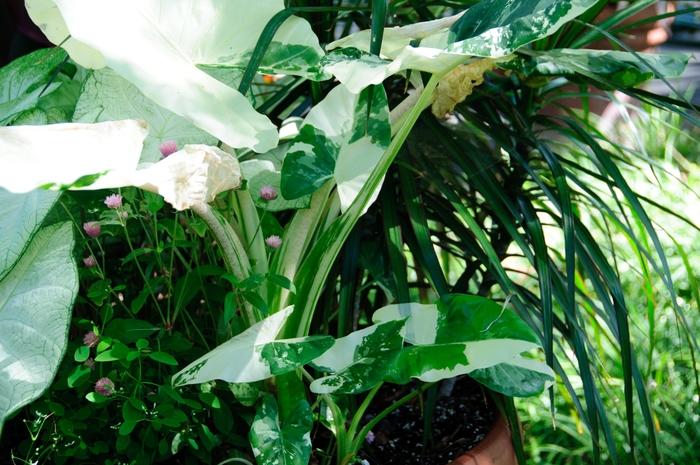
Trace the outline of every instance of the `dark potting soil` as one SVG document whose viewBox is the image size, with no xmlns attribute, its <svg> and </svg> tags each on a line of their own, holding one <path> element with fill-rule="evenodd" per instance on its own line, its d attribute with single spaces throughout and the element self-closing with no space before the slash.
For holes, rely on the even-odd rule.
<svg viewBox="0 0 700 465">
<path fill-rule="evenodd" d="M 424 450 L 423 418 L 419 398 L 415 397 L 395 410 L 376 425 L 372 431 L 374 437 L 370 445 L 365 443 L 359 457 L 371 465 L 407 465 L 411 464 L 432 465 L 445 465 L 472 448 L 483 439 L 493 425 L 494 419 L 490 398 L 487 400 L 481 385 L 467 377 L 461 377 L 455 383 L 450 395 L 438 398 L 433 418 L 432 435 L 432 443 Z M 409 385 L 404 386 L 386 385 L 381 389 L 368 409 L 367 422 L 384 408 L 411 392 L 415 386 Z"/>
</svg>

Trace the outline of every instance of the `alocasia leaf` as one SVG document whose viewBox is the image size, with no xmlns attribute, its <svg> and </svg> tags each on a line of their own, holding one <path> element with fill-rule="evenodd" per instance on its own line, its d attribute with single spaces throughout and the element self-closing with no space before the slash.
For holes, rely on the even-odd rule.
<svg viewBox="0 0 700 465">
<path fill-rule="evenodd" d="M 264 152 L 277 144 L 277 130 L 266 117 L 256 112 L 244 96 L 196 67 L 196 63 L 188 52 L 193 54 L 196 40 L 192 35 L 205 33 L 212 34 L 216 30 L 214 23 L 202 28 L 200 13 L 208 11 L 209 2 L 187 3 L 194 9 L 189 11 L 185 2 L 169 3 L 160 14 L 161 1 L 128 0 L 95 2 L 91 0 L 55 0 L 72 36 L 83 43 L 101 52 L 107 65 L 138 87 L 143 94 L 160 105 L 188 119 L 232 147 L 248 147 Z M 216 17 L 229 27 L 238 19 L 224 15 L 216 16 L 217 11 L 211 11 L 207 16 L 210 20 Z M 190 24 L 186 18 L 197 18 L 196 24 Z"/>
<path fill-rule="evenodd" d="M 415 346 L 403 348 L 385 379 L 399 384 L 407 383 L 413 377 L 426 381 L 435 381 L 464 374 L 478 373 L 480 381 L 497 391 L 511 395 L 528 396 L 541 392 L 555 377 L 550 367 L 540 361 L 523 359 L 519 354 L 540 347 L 536 335 L 518 316 L 489 299 L 471 295 L 450 294 L 443 296 L 435 305 L 403 304 L 386 306 L 373 313 L 373 322 L 400 321 L 407 316 L 406 331 L 406 340 Z M 532 374 L 532 382 L 518 387 L 513 380 Z"/>
<path fill-rule="evenodd" d="M 288 200 L 284 197 L 280 187 L 281 181 L 281 171 L 273 161 L 262 159 L 252 159 L 241 162 L 241 168 L 243 175 L 247 182 L 247 188 L 250 190 L 251 196 L 256 203 L 260 205 L 264 205 L 265 210 L 273 212 L 284 210 L 309 208 L 311 197 L 310 195 L 299 197 L 298 199 Z M 277 191 L 277 198 L 263 202 L 259 190 L 265 186 L 271 186 Z"/>
<path fill-rule="evenodd" d="M 536 40 L 553 34 L 567 22 L 582 14 L 597 2 L 597 0 L 484 0 L 469 8 L 465 13 L 451 28 L 446 51 L 492 58 L 503 57 L 512 53 L 517 49 Z"/>
<path fill-rule="evenodd" d="M 311 442 L 310 433 L 313 426 L 313 415 L 308 402 L 303 401 L 296 405 L 282 423 L 279 417 L 277 404 L 273 396 L 267 396 L 263 398 L 261 406 L 256 415 L 251 427 L 249 438 L 258 465 L 304 465 L 308 463 L 311 451 Z"/>
<path fill-rule="evenodd" d="M 405 28 L 388 29 L 384 35 L 390 38 L 386 46 L 382 44 L 382 55 L 391 60 L 382 62 L 375 58 L 369 58 L 366 54 L 369 50 L 369 42 L 351 37 L 329 44 L 328 49 L 332 50 L 341 47 L 349 50 L 340 50 L 330 54 L 322 60 L 324 67 L 354 92 L 368 85 L 380 83 L 387 77 L 406 69 L 419 70 L 434 73 L 448 71 L 473 56 L 497 58 L 506 57 L 522 46 L 556 32 L 563 24 L 579 15 L 595 4 L 595 0 L 482 0 L 470 8 L 452 24 L 445 19 L 412 25 Z"/>
<path fill-rule="evenodd" d="M 109 0 L 96 3 L 90 0 L 55 0 L 61 17 L 44 19 L 49 26 L 66 24 L 72 38 L 100 53 L 107 65 L 138 87 L 143 94 L 160 105 L 186 118 L 199 127 L 233 147 L 248 147 L 260 152 L 268 151 L 277 144 L 277 130 L 268 119 L 255 111 L 243 95 L 199 69 L 196 65 L 245 67 L 260 34 L 273 15 L 285 7 L 282 0 L 268 0 L 252 3 L 241 0 L 208 0 L 193 2 L 182 0 Z M 269 72 L 281 71 L 317 78 L 323 77 L 317 63 L 323 53 L 308 23 L 298 17 L 291 17 L 280 27 L 261 65 Z M 79 63 L 90 66 L 81 62 L 81 53 L 73 57 Z"/>
<path fill-rule="evenodd" d="M 15 60 L 8 65 L 0 69 L 0 122 L 9 121 L 14 116 L 37 105 L 40 93 L 47 96 L 63 84 L 57 82 L 51 83 L 47 89 L 43 89 L 66 56 L 65 51 L 61 50 L 42 49 Z"/>
<path fill-rule="evenodd" d="M 58 192 L 42 190 L 34 190 L 24 194 L 14 194 L 0 188 L 0 280 L 7 275 L 29 245 L 31 239 L 38 230 L 46 216 L 60 195 Z"/>
<path fill-rule="evenodd" d="M 341 393 L 354 394 L 363 392 L 370 389 L 383 379 L 387 372 L 391 368 L 403 345 L 405 320 L 397 320 L 375 325 L 352 333 L 335 341 L 334 345 L 325 353 L 310 363 L 320 371 L 332 374 L 316 380 L 310 384 L 311 391 L 317 393 Z"/>
<path fill-rule="evenodd" d="M 538 52 L 533 56 L 520 56 L 509 61 L 500 63 L 498 67 L 516 71 L 523 76 L 528 84 L 537 78 L 565 76 L 570 80 L 577 83 L 589 83 L 593 81 L 592 77 L 586 74 L 598 76 L 622 88 L 628 88 L 636 86 L 654 77 L 654 71 L 660 73 L 660 77 L 669 78 L 678 77 L 685 69 L 692 55 L 681 53 L 650 54 L 638 53 L 638 58 L 630 53 L 618 51 L 608 51 L 577 49 L 558 49 L 545 52 Z"/>
<path fill-rule="evenodd" d="M 311 110 L 289 148 L 282 169 L 281 191 L 285 198 L 294 199 L 314 192 L 329 180 L 333 180 L 337 186 L 343 212 L 347 209 L 355 198 L 388 146 L 391 132 L 387 99 L 383 87 L 377 85 L 372 93 L 372 101 L 368 112 L 369 89 L 355 95 L 342 85 L 332 90 L 325 99 Z"/>
<path fill-rule="evenodd" d="M 526 397 L 539 394 L 554 382 L 555 378 L 551 368 L 539 361 L 516 356 L 509 360 L 486 368 L 478 369 L 469 372 L 470 376 L 488 387 L 492 390 L 510 396 Z"/>
<path fill-rule="evenodd" d="M 0 162 L 3 168 L 0 172 L 0 186 L 14 192 L 27 192 L 39 186 L 70 186 L 84 176 L 98 175 L 111 170 L 122 171 L 132 171 L 136 168 L 141 151 L 142 143 L 148 131 L 141 122 L 130 120 L 93 124 L 59 124 L 44 126 L 17 126 L 0 128 Z"/>
<path fill-rule="evenodd" d="M 25 5 L 28 13 L 33 22 L 40 28 L 45 36 L 53 43 L 57 45 L 60 44 L 76 62 L 87 68 L 98 69 L 105 66 L 105 62 L 103 57 L 100 52 L 80 42 L 71 36 L 67 26 L 56 3 L 52 0 L 26 0 Z"/>
<path fill-rule="evenodd" d="M 437 304 L 399 304 L 382 307 L 373 314 L 373 322 L 378 323 L 410 317 L 406 326 L 406 339 L 410 344 L 419 345 L 438 343 L 468 342 L 507 338 L 520 340 L 538 344 L 539 340 L 530 327 L 514 313 L 489 299 L 480 296 L 459 294 L 449 294 L 441 297 Z"/>
<path fill-rule="evenodd" d="M 218 379 L 234 383 L 261 381 L 275 375 L 291 371 L 307 363 L 317 357 L 332 345 L 333 339 L 329 336 L 320 336 L 274 341 L 292 310 L 291 306 L 255 324 L 242 333 L 219 346 L 190 364 L 173 377 L 173 385 L 196 384 Z"/>
<path fill-rule="evenodd" d="M 197 144 L 216 145 L 218 141 L 216 137 L 197 127 L 186 119 L 157 104 L 146 96 L 134 85 L 109 68 L 93 71 L 85 82 L 76 105 L 73 118 L 73 122 L 91 123 L 129 119 L 142 119 L 148 123 L 149 132 L 145 140 L 140 162 L 155 162 L 161 159 L 160 145 L 167 141 L 175 141 L 180 148 L 187 144 Z"/>
<path fill-rule="evenodd" d="M 7 275 L 0 282 L 0 424 L 15 410 L 39 397 L 53 380 L 66 348 L 68 328 L 73 304 L 78 288 L 77 267 L 73 260 L 73 248 L 74 244 L 72 224 L 64 223 L 45 227 L 37 233 L 22 256 Z"/>
</svg>

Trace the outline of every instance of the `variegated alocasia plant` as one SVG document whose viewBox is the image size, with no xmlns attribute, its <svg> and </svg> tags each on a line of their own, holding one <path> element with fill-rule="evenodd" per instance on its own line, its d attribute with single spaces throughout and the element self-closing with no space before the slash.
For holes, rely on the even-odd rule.
<svg viewBox="0 0 700 465">
<path fill-rule="evenodd" d="M 537 335 L 514 313 L 485 298 L 448 293 L 432 304 L 395 304 L 375 312 L 373 325 L 337 339 L 310 334 L 311 320 L 331 268 L 346 238 L 378 193 L 383 178 L 423 109 L 429 106 L 443 115 L 472 90 L 461 81 L 477 81 L 495 65 L 537 77 L 553 71 L 541 63 L 555 64 L 561 75 L 585 75 L 586 59 L 599 65 L 616 83 L 633 84 L 658 72 L 634 59 L 621 60 L 587 51 L 514 52 L 535 40 L 550 35 L 594 4 L 595 0 L 484 0 L 459 15 L 386 31 L 380 52 L 373 55 L 367 31 L 335 41 L 324 52 L 306 20 L 292 16 L 277 28 L 260 63 L 259 71 L 323 80 L 333 76 L 341 82 L 310 110 L 296 131 L 280 143 L 276 127 L 253 106 L 262 103 L 234 89 L 252 57 L 262 52 L 256 46 L 266 24 L 285 8 L 282 0 L 247 1 L 239 0 L 27 0 L 28 11 L 50 40 L 61 45 L 81 68 L 81 82 L 54 82 L 40 95 L 35 87 L 45 83 L 66 54 L 38 52 L 47 68 L 37 67 L 20 79 L 28 63 L 15 63 L 0 73 L 0 121 L 11 126 L 0 129 L 0 186 L 16 194 L 2 193 L 1 227 L 16 222 L 27 225 L 1 237 L 0 319 L 13 319 L 34 304 L 10 295 L 29 282 L 40 292 L 62 274 L 60 298 L 52 309 L 56 319 L 43 319 L 36 335 L 11 333 L 0 327 L 0 420 L 44 391 L 65 350 L 66 327 L 76 290 L 71 235 L 65 224 L 39 228 L 57 195 L 36 188 L 96 188 L 135 186 L 161 194 L 175 209 L 192 209 L 209 225 L 235 283 L 262 276 L 262 284 L 240 304 L 247 329 L 172 376 L 174 386 L 221 380 L 238 384 L 276 378 L 278 398 L 264 397 L 249 436 L 258 463 L 307 463 L 311 448 L 309 436 L 313 419 L 299 374 L 307 378 L 311 392 L 321 395 L 331 414 L 332 429 L 337 436 L 339 463 L 356 454 L 373 423 L 360 427 L 361 411 L 345 426 L 345 415 L 330 395 L 375 392 L 384 381 L 404 384 L 415 378 L 431 383 L 466 373 L 498 392 L 519 397 L 537 394 L 555 380 L 551 367 L 520 354 L 540 347 Z M 269 256 L 258 211 L 262 186 L 274 188 L 280 197 L 268 201 L 269 211 L 294 210 L 275 252 Z M 391 112 L 382 81 L 406 70 L 415 86 L 413 95 Z M 41 259 L 50 261 L 56 273 L 46 273 L 41 282 L 31 280 L 42 248 L 53 250 Z M 677 55 L 653 63 L 668 74 L 682 68 L 688 57 Z M 161 161 L 156 148 L 165 141 L 175 141 L 184 148 Z M 230 209 L 225 216 L 207 204 L 226 190 Z M 45 375 L 27 388 L 26 360 Z M 308 364 L 327 375 L 315 380 L 303 367 Z M 57 104 L 72 94 L 77 98 L 69 111 Z M 257 152 L 239 163 L 238 155 L 247 149 Z M 12 358 L 29 345 L 37 352 Z M 418 71 L 432 73 L 429 82 L 422 83 Z"/>
</svg>

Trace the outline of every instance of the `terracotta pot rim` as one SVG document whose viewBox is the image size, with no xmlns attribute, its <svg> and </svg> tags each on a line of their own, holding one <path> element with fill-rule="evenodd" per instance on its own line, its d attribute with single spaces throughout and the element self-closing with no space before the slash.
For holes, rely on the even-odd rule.
<svg viewBox="0 0 700 465">
<path fill-rule="evenodd" d="M 509 425 L 499 410 L 494 405 L 494 422 L 491 428 L 484 438 L 473 448 L 446 465 L 482 465 L 513 464 L 517 464 L 512 444 Z M 494 451 L 499 451 L 499 456 L 509 458 L 504 461 L 498 461 L 493 459 Z M 511 452 L 507 453 L 502 448 L 510 446 Z"/>
</svg>

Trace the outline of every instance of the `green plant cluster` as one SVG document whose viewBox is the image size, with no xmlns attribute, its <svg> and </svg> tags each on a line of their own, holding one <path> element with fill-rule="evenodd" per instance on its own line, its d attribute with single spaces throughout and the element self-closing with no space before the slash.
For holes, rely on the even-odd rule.
<svg viewBox="0 0 700 465">
<path fill-rule="evenodd" d="M 685 124 L 700 127 L 696 110 L 682 94 L 663 98 L 638 89 L 645 80 L 679 77 L 691 58 L 687 53 L 647 54 L 628 49 L 611 34 L 627 18 L 654 4 L 651 0 L 633 2 L 601 22 L 596 19 L 609 2 L 590 0 L 483 0 L 479 2 L 306 2 L 222 0 L 216 7 L 176 0 L 164 7 L 157 1 L 28 0 L 28 8 L 59 48 L 36 51 L 0 70 L 0 195 L 0 447 L 15 463 L 254 463 L 258 465 L 361 462 L 372 429 L 394 408 L 418 396 L 425 413 L 425 448 L 431 444 L 431 412 L 437 402 L 439 382 L 466 374 L 503 398 L 499 405 L 509 419 L 519 462 L 526 460 L 514 397 L 538 396 L 550 409 L 563 405 L 572 413 L 562 421 L 565 445 L 592 463 L 662 463 L 673 455 L 658 416 L 667 403 L 658 386 L 671 386 L 688 398 L 698 380 L 696 322 L 691 316 L 699 301 L 691 246 L 671 227 L 676 221 L 697 232 L 699 220 L 655 195 L 665 179 L 683 178 L 689 172 L 668 143 L 661 162 L 657 148 L 606 134 L 593 123 L 591 99 L 615 100 L 613 89 L 643 103 L 664 129 Z M 384 383 L 413 384 L 414 390 L 371 419 L 364 414 Z M 608 51 L 582 48 L 600 37 L 624 50 Z M 541 459 L 544 446 L 525 435 L 531 458 Z M 524 416 L 543 421 L 543 408 L 529 408 Z M 311 441 L 322 429 L 332 437 L 322 446 Z M 677 182 L 679 198 L 688 190 Z M 672 344 L 679 354 L 663 354 Z"/>
</svg>

